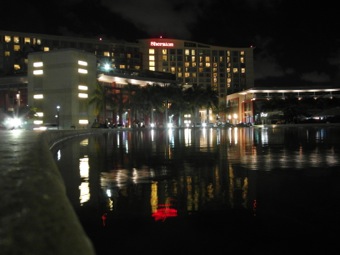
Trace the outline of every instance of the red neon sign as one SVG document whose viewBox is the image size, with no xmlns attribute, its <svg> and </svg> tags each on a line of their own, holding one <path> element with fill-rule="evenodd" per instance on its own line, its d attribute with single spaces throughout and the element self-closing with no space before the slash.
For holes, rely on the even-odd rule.
<svg viewBox="0 0 340 255">
<path fill-rule="evenodd" d="M 174 43 L 170 42 L 162 42 L 150 41 L 150 46 L 155 47 L 174 47 Z"/>
</svg>

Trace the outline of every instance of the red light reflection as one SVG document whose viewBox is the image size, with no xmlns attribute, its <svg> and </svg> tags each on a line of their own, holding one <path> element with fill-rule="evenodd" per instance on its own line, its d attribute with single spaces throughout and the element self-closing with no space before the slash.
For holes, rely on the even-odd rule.
<svg viewBox="0 0 340 255">
<path fill-rule="evenodd" d="M 161 220 L 165 221 L 166 218 L 171 217 L 178 217 L 177 210 L 178 209 L 170 208 L 170 204 L 161 204 L 163 205 L 158 205 L 159 208 L 152 214 L 152 216 L 156 221 Z"/>
<path fill-rule="evenodd" d="M 107 213 L 105 213 L 101 216 L 102 220 L 102 223 L 105 228 L 106 225 Z"/>
</svg>

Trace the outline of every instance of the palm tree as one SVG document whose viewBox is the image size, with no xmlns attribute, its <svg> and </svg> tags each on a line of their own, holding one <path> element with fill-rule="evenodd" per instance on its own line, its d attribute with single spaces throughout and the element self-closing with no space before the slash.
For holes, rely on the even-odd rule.
<svg viewBox="0 0 340 255">
<path fill-rule="evenodd" d="M 171 93 L 172 93 L 171 96 L 172 103 L 170 108 L 171 112 L 175 114 L 178 118 L 178 126 L 181 127 L 183 126 L 182 120 L 183 114 L 184 113 L 190 110 L 189 105 L 189 104 L 187 100 L 185 98 L 183 88 L 182 86 L 177 86 L 172 88 Z"/>
<path fill-rule="evenodd" d="M 219 104 L 218 95 L 217 91 L 213 90 L 212 90 L 211 86 L 208 86 L 204 92 L 204 93 L 202 97 L 202 102 L 204 106 L 205 108 L 206 106 L 206 113 L 207 117 L 206 121 L 208 125 L 209 121 L 209 111 L 211 108 L 213 113 L 217 113 L 218 112 Z"/>
<path fill-rule="evenodd" d="M 199 109 L 203 106 L 205 105 L 205 98 L 204 94 L 205 90 L 201 88 L 196 85 L 193 85 L 193 86 L 189 88 L 184 91 L 185 95 L 185 99 L 189 104 L 190 110 L 193 116 L 194 126 L 198 121 L 198 117 Z"/>
<path fill-rule="evenodd" d="M 89 103 L 90 105 L 94 105 L 94 108 L 93 108 L 96 119 L 95 121 L 98 122 L 100 121 L 100 117 L 103 112 L 104 116 L 104 121 L 106 118 L 106 97 L 107 97 L 105 88 L 98 82 L 97 81 L 93 95 L 89 98 Z"/>
</svg>

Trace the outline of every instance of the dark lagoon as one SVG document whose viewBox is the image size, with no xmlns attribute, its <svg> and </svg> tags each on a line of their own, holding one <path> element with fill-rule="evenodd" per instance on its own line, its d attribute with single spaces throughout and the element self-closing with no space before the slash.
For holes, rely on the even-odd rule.
<svg viewBox="0 0 340 255">
<path fill-rule="evenodd" d="M 134 130 L 114 129 L 102 134 L 80 137 L 61 144 L 52 151 L 56 163 L 63 177 L 69 198 L 86 232 L 92 241 L 98 254 L 228 254 L 334 254 L 338 248 L 340 220 L 340 125 L 320 125 L 265 127 L 173 129 L 138 129 Z"/>
</svg>

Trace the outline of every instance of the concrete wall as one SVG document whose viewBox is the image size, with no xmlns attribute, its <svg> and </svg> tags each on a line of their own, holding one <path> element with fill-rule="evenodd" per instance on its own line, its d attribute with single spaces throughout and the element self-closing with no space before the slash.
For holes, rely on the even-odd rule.
<svg viewBox="0 0 340 255">
<path fill-rule="evenodd" d="M 107 132 L 103 130 L 92 130 L 55 130 L 41 132 L 22 130 L 0 130 L 0 160 L 1 164 L 0 177 L 0 192 L 1 196 L 0 211 L 0 254 L 7 255 L 23 254 L 28 255 L 95 255 L 94 247 L 85 232 L 66 194 L 66 190 L 62 178 L 51 154 L 50 149 L 60 141 L 81 135 L 89 135 L 94 132 Z"/>
</svg>

